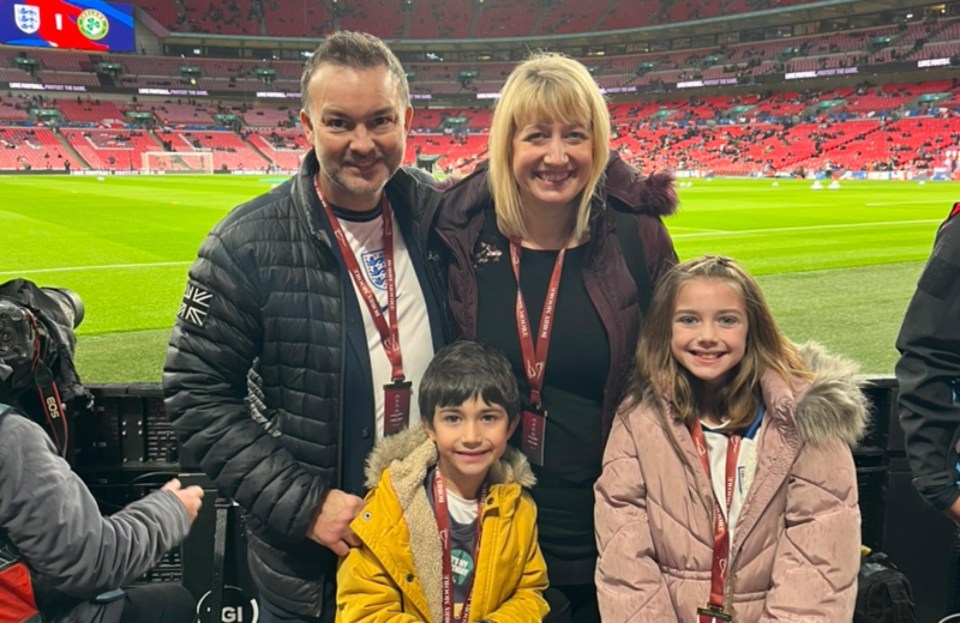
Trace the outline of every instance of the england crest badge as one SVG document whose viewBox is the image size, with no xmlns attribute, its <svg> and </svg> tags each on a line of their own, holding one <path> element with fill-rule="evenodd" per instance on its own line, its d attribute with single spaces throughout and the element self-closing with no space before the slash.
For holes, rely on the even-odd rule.
<svg viewBox="0 0 960 623">
<path fill-rule="evenodd" d="M 383 250 L 371 252 L 362 253 L 363 266 L 369 281 L 377 290 L 385 291 L 387 281 L 385 259 Z"/>
<path fill-rule="evenodd" d="M 14 13 L 16 26 L 23 32 L 27 34 L 34 34 L 39 30 L 40 24 L 40 7 L 23 4 L 14 4 Z"/>
</svg>

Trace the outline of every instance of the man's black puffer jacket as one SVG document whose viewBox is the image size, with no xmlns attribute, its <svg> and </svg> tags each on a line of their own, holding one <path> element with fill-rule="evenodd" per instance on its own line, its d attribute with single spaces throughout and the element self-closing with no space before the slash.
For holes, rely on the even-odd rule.
<svg viewBox="0 0 960 623">
<path fill-rule="evenodd" d="M 331 552 L 305 537 L 329 487 L 337 487 L 340 433 L 345 406 L 341 400 L 344 341 L 344 281 L 312 182 L 319 165 L 311 149 L 298 174 L 276 188 L 233 210 L 206 238 L 190 271 L 188 288 L 171 339 L 163 374 L 166 409 L 185 449 L 216 482 L 222 493 L 235 499 L 246 511 L 251 572 L 262 595 L 279 607 L 303 615 L 318 616 L 327 574 L 329 592 L 336 561 Z M 410 223 L 418 245 L 426 238 L 418 223 L 429 222 L 437 202 L 436 192 L 401 170 L 388 182 L 387 193 L 399 222 Z M 248 375 L 259 378 L 259 396 L 248 405 Z"/>
</svg>

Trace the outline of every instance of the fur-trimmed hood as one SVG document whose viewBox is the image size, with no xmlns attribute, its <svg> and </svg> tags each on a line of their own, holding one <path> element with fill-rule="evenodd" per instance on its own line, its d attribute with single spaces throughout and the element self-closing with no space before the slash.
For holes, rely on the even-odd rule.
<svg viewBox="0 0 960 623">
<path fill-rule="evenodd" d="M 428 470 L 437 463 L 438 456 L 435 444 L 431 441 L 422 425 L 415 425 L 407 430 L 381 440 L 367 458 L 365 472 L 366 485 L 369 490 L 376 486 L 385 470 L 389 467 L 394 485 L 403 503 L 403 496 L 400 491 L 409 479 L 409 485 L 414 488 L 421 486 Z M 491 484 L 501 484 L 516 483 L 525 488 L 531 488 L 537 481 L 525 456 L 515 448 L 509 447 L 498 462 L 490 470 L 487 481 Z"/>
<path fill-rule="evenodd" d="M 645 176 L 637 169 L 621 159 L 619 152 L 611 150 L 608 164 L 605 171 L 607 193 L 635 211 L 650 213 L 662 217 L 674 214 L 680 202 L 675 188 L 673 175 L 668 172 L 656 172 L 649 176 Z"/>
<path fill-rule="evenodd" d="M 797 347 L 802 359 L 814 375 L 805 387 L 798 385 L 794 394 L 783 380 L 771 373 L 765 374 L 762 381 L 764 399 L 768 407 L 776 407 L 777 413 L 791 414 L 802 441 L 817 445 L 831 438 L 838 438 L 853 446 L 857 444 L 864 434 L 869 419 L 869 403 L 862 390 L 863 382 L 856 363 L 843 357 L 829 354 L 822 346 L 814 342 L 808 342 Z"/>
</svg>

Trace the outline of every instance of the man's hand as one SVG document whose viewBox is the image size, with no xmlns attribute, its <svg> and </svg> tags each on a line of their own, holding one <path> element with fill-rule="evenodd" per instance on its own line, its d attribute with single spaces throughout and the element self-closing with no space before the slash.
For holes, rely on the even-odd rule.
<svg viewBox="0 0 960 623">
<path fill-rule="evenodd" d="M 960 497 L 958 497 L 953 504 L 943 512 L 956 524 L 960 525 Z"/>
<path fill-rule="evenodd" d="M 194 521 L 202 504 L 201 500 L 204 495 L 204 490 L 200 487 L 195 485 L 183 488 L 179 479 L 174 478 L 163 486 L 161 490 L 167 490 L 173 492 L 182 504 L 187 512 L 190 523 Z"/>
<path fill-rule="evenodd" d="M 307 537 L 331 550 L 340 557 L 346 556 L 350 548 L 359 546 L 360 542 L 349 526 L 350 522 L 358 515 L 364 504 L 363 499 L 336 489 L 331 489 L 325 498 L 319 512 L 307 532 Z"/>
</svg>

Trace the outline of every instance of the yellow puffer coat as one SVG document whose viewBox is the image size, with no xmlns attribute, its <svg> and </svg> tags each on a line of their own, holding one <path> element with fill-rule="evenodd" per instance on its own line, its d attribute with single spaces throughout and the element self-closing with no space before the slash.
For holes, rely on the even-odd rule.
<svg viewBox="0 0 960 623">
<path fill-rule="evenodd" d="M 428 470 L 437 463 L 437 450 L 419 425 L 378 445 L 368 460 L 367 475 L 369 490 L 365 508 L 350 526 L 362 541 L 362 547 L 352 549 L 341 563 L 337 577 L 337 623 L 438 623 L 442 622 L 441 571 L 441 546 L 435 517 L 423 485 Z M 525 623 L 540 622 L 549 609 L 541 594 L 548 586 L 546 568 L 537 541 L 535 504 L 522 488 L 534 484 L 534 476 L 524 456 L 510 447 L 489 475 L 490 489 L 482 510 L 482 535 L 473 588 L 470 622 Z"/>
</svg>

